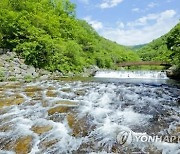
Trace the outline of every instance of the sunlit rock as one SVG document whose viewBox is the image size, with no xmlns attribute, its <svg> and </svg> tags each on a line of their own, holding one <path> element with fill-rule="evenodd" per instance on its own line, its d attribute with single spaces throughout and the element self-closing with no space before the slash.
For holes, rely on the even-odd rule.
<svg viewBox="0 0 180 154">
<path fill-rule="evenodd" d="M 19 83 L 12 83 L 14 82 L 10 83 L 12 82 L 9 83 L 3 86 L 4 89 L 17 89 L 21 87 L 21 84 Z"/>
<path fill-rule="evenodd" d="M 32 136 L 27 136 L 20 138 L 16 141 L 15 146 L 15 152 L 18 154 L 28 154 L 31 150 L 32 144 L 32 140 L 33 140 Z"/>
<path fill-rule="evenodd" d="M 52 126 L 48 125 L 46 126 L 33 126 L 31 129 L 32 131 L 40 135 L 49 131 L 53 128 Z"/>
<path fill-rule="evenodd" d="M 57 90 L 52 86 L 50 86 L 46 89 L 51 90 Z"/>
<path fill-rule="evenodd" d="M 27 92 L 33 92 L 42 91 L 42 88 L 34 86 L 29 86 L 25 88 L 24 91 Z"/>
<path fill-rule="evenodd" d="M 15 93 L 13 96 L 16 98 L 25 98 L 19 93 Z"/>
<path fill-rule="evenodd" d="M 46 151 L 47 149 L 54 145 L 58 142 L 58 139 L 46 140 L 48 139 L 41 141 L 39 144 L 40 149 L 42 149 Z"/>
<path fill-rule="evenodd" d="M 78 105 L 78 103 L 73 101 L 67 100 L 60 100 L 53 102 L 49 102 L 46 100 L 44 100 L 40 103 L 42 103 L 43 107 L 52 106 L 53 104 L 56 105 L 60 105 L 57 107 L 52 108 L 54 111 L 54 108 L 57 108 L 55 109 L 63 107 L 71 108 L 79 106 Z"/>
<path fill-rule="evenodd" d="M 88 119 L 85 117 L 78 119 L 78 116 L 75 114 L 70 113 L 67 115 L 67 119 L 69 127 L 71 128 L 73 132 L 73 136 L 82 136 L 80 137 L 84 136 L 88 136 L 87 135 L 90 130 L 89 130 L 90 128 L 88 124 Z"/>
<path fill-rule="evenodd" d="M 57 96 L 57 92 L 50 90 L 49 89 L 46 93 L 46 96 L 49 97 L 56 97 Z"/>
<path fill-rule="evenodd" d="M 25 98 L 18 98 L 11 96 L 13 97 L 1 98 L 0 101 L 0 108 L 4 107 L 5 106 L 18 105 L 22 104 L 25 100 L 23 99 Z"/>
<path fill-rule="evenodd" d="M 76 102 L 71 101 L 67 100 L 59 100 L 61 101 L 57 101 L 55 104 L 63 105 L 66 106 L 70 106 L 74 107 L 78 106 L 78 103 Z"/>
<path fill-rule="evenodd" d="M 66 113 L 73 107 L 62 106 L 58 106 L 53 108 L 52 108 L 48 110 L 48 115 L 51 115 L 55 113 Z"/>
<path fill-rule="evenodd" d="M 26 95 L 29 97 L 35 97 L 36 96 L 35 92 L 26 92 Z"/>
</svg>

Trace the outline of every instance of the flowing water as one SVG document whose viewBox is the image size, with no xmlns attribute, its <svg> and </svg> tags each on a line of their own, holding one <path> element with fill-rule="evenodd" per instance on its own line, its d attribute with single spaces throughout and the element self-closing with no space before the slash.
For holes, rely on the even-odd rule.
<svg viewBox="0 0 180 154">
<path fill-rule="evenodd" d="M 23 154 L 27 153 L 36 154 L 61 154 L 72 153 L 76 154 L 87 153 L 131 153 L 135 152 L 139 153 L 166 154 L 180 154 L 180 145 L 177 139 L 172 142 L 161 141 L 153 142 L 145 142 L 133 140 L 129 141 L 125 144 L 121 144 L 118 139 L 119 134 L 123 131 L 130 132 L 132 139 L 138 135 L 150 136 L 155 135 L 163 136 L 168 135 L 172 135 L 176 136 L 180 135 L 180 112 L 179 108 L 180 104 L 180 88 L 179 83 L 168 79 L 163 72 L 122 72 L 97 72 L 95 78 L 87 79 L 77 79 L 50 80 L 30 83 L 20 83 L 16 82 L 8 83 L 0 83 L 0 154 Z"/>
</svg>

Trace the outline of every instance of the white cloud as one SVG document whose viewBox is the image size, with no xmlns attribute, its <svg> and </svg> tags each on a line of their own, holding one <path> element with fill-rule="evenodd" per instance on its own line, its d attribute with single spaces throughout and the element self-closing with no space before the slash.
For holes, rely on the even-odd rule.
<svg viewBox="0 0 180 154">
<path fill-rule="evenodd" d="M 159 3 L 152 2 L 148 4 L 149 9 L 150 8 L 153 8 L 159 5 L 157 4 Z"/>
<path fill-rule="evenodd" d="M 122 0 L 103 0 L 103 2 L 98 6 L 103 9 L 107 8 L 111 8 L 116 6 L 120 3 L 124 1 Z"/>
<path fill-rule="evenodd" d="M 150 14 L 146 16 L 140 18 L 132 22 L 126 23 L 119 22 L 122 23 L 119 25 L 127 25 L 125 26 L 120 26 L 120 28 L 117 24 L 117 27 L 114 28 L 110 27 L 104 27 L 100 32 L 101 35 L 113 41 L 115 41 L 120 44 L 127 45 L 134 45 L 147 43 L 161 36 L 166 33 L 174 26 L 178 23 L 178 19 L 176 16 L 176 12 L 173 10 L 167 10 L 158 14 Z"/>
<path fill-rule="evenodd" d="M 128 22 L 127 25 L 128 26 L 132 27 L 137 26 L 144 26 L 150 23 L 147 22 L 151 21 L 162 20 L 168 19 L 173 17 L 176 13 L 174 10 L 167 10 L 158 14 L 149 14 L 146 16 L 140 18 L 132 22 Z"/>
<path fill-rule="evenodd" d="M 132 12 L 140 12 L 140 9 L 138 8 L 134 8 L 133 7 Z"/>
<path fill-rule="evenodd" d="M 148 4 L 147 7 L 142 9 L 138 8 L 134 8 L 130 11 L 134 12 L 139 13 L 144 13 L 155 7 L 159 5 L 159 4 L 155 2 L 152 2 Z"/>
<path fill-rule="evenodd" d="M 85 17 L 84 20 L 86 20 L 94 29 L 98 31 L 98 30 L 103 29 L 103 24 L 100 22 L 96 20 L 91 20 L 93 19 L 89 16 Z"/>
<path fill-rule="evenodd" d="M 153 20 L 155 20 L 159 18 L 159 14 L 149 14 L 149 15 L 142 17 L 136 20 L 137 21 L 129 22 L 128 21 L 127 26 L 131 27 L 138 26 L 143 26 L 148 24 L 148 21 Z"/>
<path fill-rule="evenodd" d="M 117 28 L 123 29 L 125 26 L 123 22 L 118 21 L 117 23 L 116 21 L 116 25 L 119 27 Z"/>
</svg>

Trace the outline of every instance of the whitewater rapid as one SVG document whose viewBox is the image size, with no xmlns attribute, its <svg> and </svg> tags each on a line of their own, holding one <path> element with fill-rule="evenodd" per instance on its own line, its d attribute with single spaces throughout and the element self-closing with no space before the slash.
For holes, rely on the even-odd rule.
<svg viewBox="0 0 180 154">
<path fill-rule="evenodd" d="M 98 78 L 123 78 L 138 79 L 168 79 L 167 75 L 166 77 L 166 72 L 160 71 L 114 71 L 108 70 L 106 71 L 100 71 L 96 72 L 95 77 Z"/>
<path fill-rule="evenodd" d="M 162 135 L 169 134 L 178 135 L 179 131 L 180 119 L 179 120 L 180 113 L 178 101 L 180 90 L 178 86 L 164 84 L 160 85 L 156 85 L 136 83 L 115 83 L 102 81 L 98 82 L 90 81 L 86 82 L 76 81 L 66 81 L 51 80 L 24 84 L 16 83 L 11 84 L 7 83 L 0 83 L 0 101 L 6 100 L 11 101 L 10 97 L 17 99 L 23 99 L 22 103 L 6 106 L 0 109 L 0 153 L 5 154 L 15 153 L 21 146 L 20 139 L 27 139 L 24 143 L 28 148 L 26 149 L 30 154 L 42 153 L 46 154 L 83 153 L 125 153 L 138 152 L 145 153 L 145 152 L 169 154 L 176 154 L 180 153 L 180 144 L 176 142 L 172 143 L 138 143 L 134 142 L 124 146 L 120 145 L 117 141 L 117 136 L 122 130 L 131 131 L 133 135 L 142 134 L 153 135 Z"/>
</svg>

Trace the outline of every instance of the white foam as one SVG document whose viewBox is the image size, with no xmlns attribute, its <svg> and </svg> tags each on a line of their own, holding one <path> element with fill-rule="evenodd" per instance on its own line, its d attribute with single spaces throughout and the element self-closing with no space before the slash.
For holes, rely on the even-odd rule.
<svg viewBox="0 0 180 154">
<path fill-rule="evenodd" d="M 98 71 L 97 73 L 96 71 L 95 77 L 98 78 L 124 78 L 139 79 L 168 79 L 168 77 L 167 77 L 165 72 L 157 71 Z"/>
<path fill-rule="evenodd" d="M 43 151 L 43 153 L 70 153 L 75 151 L 84 144 L 87 143 L 88 146 L 91 143 L 96 152 L 101 149 L 103 151 L 98 153 L 109 153 L 113 145 L 117 143 L 116 138 L 119 132 L 123 130 L 131 131 L 129 129 L 144 126 L 149 126 L 150 122 L 149 122 L 153 117 L 149 110 L 154 110 L 161 105 L 160 102 L 171 101 L 174 99 L 171 90 L 165 89 L 161 86 L 161 95 L 160 95 L 154 91 L 160 91 L 156 87 L 148 86 L 129 85 L 108 83 L 101 83 L 91 82 L 93 83 L 73 82 L 67 83 L 55 81 L 50 81 L 46 82 L 39 82 L 31 84 L 35 86 L 39 85 L 43 87 L 42 93 L 43 99 L 47 101 L 47 106 L 43 107 L 40 100 L 36 101 L 33 106 L 29 103 L 32 101 L 25 97 L 26 102 L 18 106 L 7 107 L 8 111 L 7 113 L 0 115 L 0 121 L 7 118 L 7 122 L 12 123 L 13 128 L 12 132 L 8 132 L 0 133 L 0 136 L 13 138 L 17 138 L 20 136 L 25 136 L 29 135 L 33 136 L 33 145 L 31 153 L 41 153 L 41 148 L 38 144 L 43 141 L 48 141 L 57 140 L 57 142 Z M 56 106 L 55 102 L 61 100 L 68 100 L 80 103 L 75 109 L 77 109 L 78 117 L 81 118 L 88 116 L 87 122 L 90 123 L 90 126 L 94 126 L 93 128 L 86 137 L 74 137 L 72 128 L 68 124 L 65 113 L 59 114 L 52 116 L 48 116 L 47 110 Z M 178 144 L 157 143 L 148 145 L 141 143 L 136 143 L 134 148 L 145 148 L 150 146 L 154 146 L 166 153 L 179 153 L 179 148 Z M 33 125 L 40 126 L 44 126 L 51 125 L 52 129 L 40 136 L 31 130 Z M 45 94 L 49 86 L 53 86 L 58 94 L 58 98 L 48 98 Z M 171 118 L 177 117 L 177 120 L 180 112 L 177 107 L 171 107 L 172 106 L 163 105 L 164 112 L 170 109 L 174 112 Z M 80 96 L 75 94 L 75 91 L 83 87 L 86 91 L 85 95 Z M 62 92 L 62 88 L 70 88 L 72 92 Z M 133 132 L 132 135 L 146 135 L 142 132 Z M 143 108 L 143 113 L 141 112 L 141 107 L 147 107 L 147 114 Z M 174 127 L 174 122 L 169 129 Z M 56 121 L 52 118 L 60 118 Z M 2 124 L 6 124 L 4 121 Z"/>
</svg>

